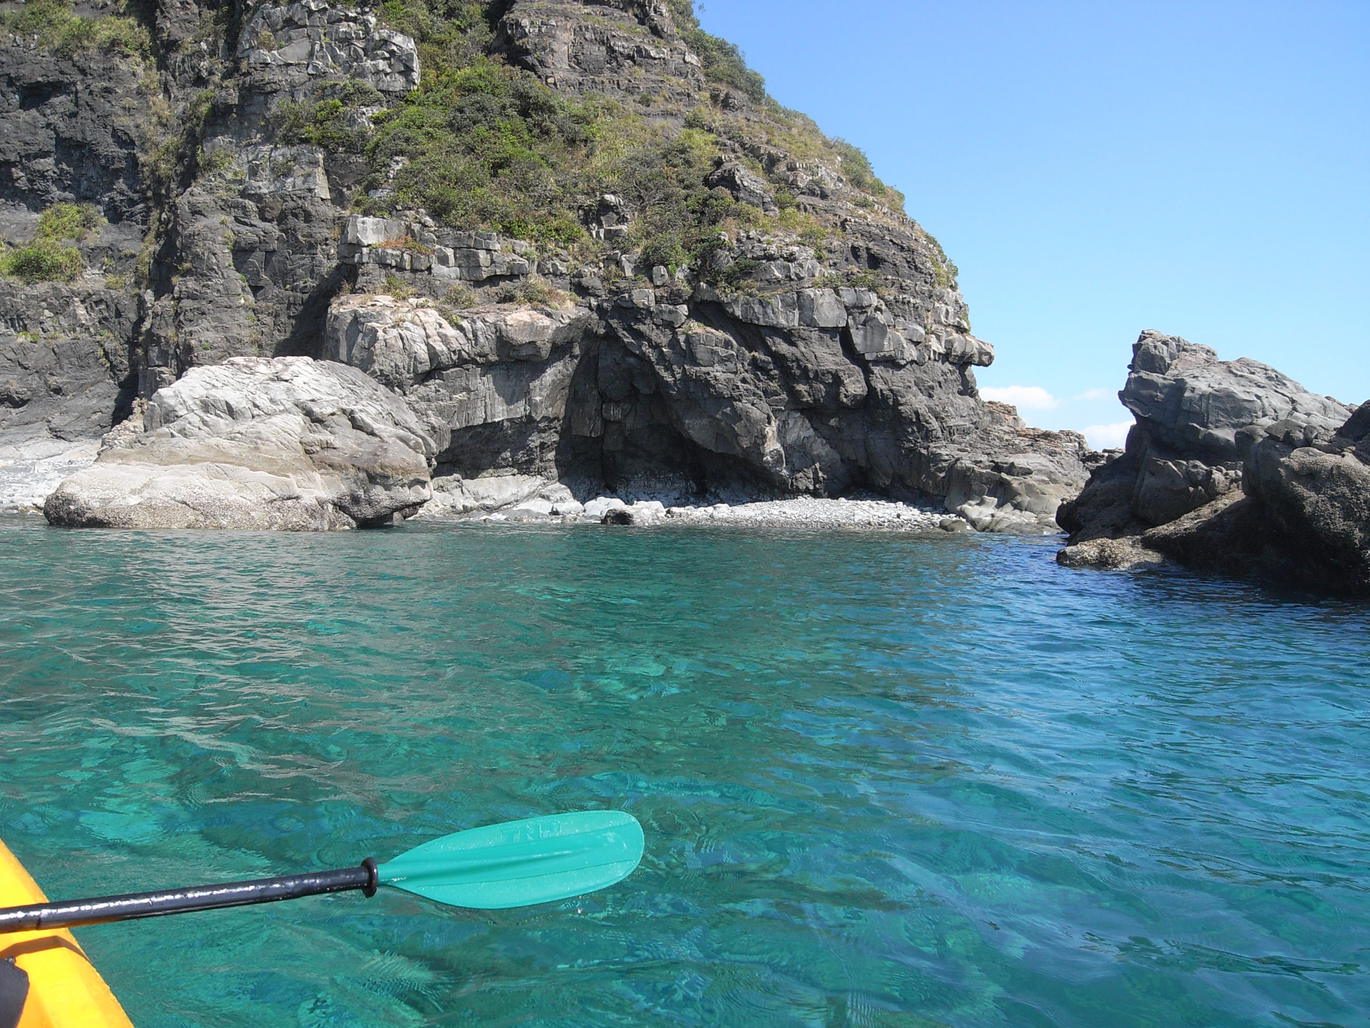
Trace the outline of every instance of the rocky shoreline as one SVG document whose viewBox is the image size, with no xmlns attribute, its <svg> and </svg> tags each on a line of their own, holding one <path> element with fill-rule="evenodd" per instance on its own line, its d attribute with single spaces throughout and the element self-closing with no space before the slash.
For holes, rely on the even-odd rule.
<svg viewBox="0 0 1370 1028">
<path fill-rule="evenodd" d="M 72 60 L 41 35 L 0 34 L 0 87 L 35 104 L 0 110 L 0 125 L 16 143 L 0 160 L 0 254 L 23 255 L 27 277 L 0 275 L 0 449 L 93 441 L 190 375 L 243 358 L 346 364 L 388 390 L 423 426 L 430 487 L 507 476 L 575 483 L 579 498 L 644 492 L 643 482 L 679 475 L 690 497 L 877 496 L 944 507 L 983 531 L 1055 532 L 1054 511 L 1085 482 L 1087 447 L 1079 433 L 1040 431 L 978 393 L 974 372 L 994 360 L 994 347 L 974 335 L 954 263 L 850 144 L 825 138 L 809 121 L 770 103 L 742 67 L 723 77 L 692 48 L 708 44 L 687 2 L 509 0 L 456 31 L 445 15 L 388 25 L 392 11 L 315 1 L 252 4 L 230 20 L 214 5 L 194 0 L 134 20 L 97 22 L 147 36 L 135 49 Z M 250 484 L 242 437 L 227 476 L 268 505 L 229 519 L 266 527 L 379 524 L 416 505 L 418 493 L 354 509 L 336 474 L 310 466 L 313 426 L 289 449 L 290 474 Z M 154 524 L 221 524 L 204 499 L 225 493 L 222 480 L 194 486 L 181 468 L 179 494 L 140 505 Z M 107 488 L 88 520 L 83 502 L 57 511 L 64 524 L 128 523 L 139 503 L 117 503 Z M 497 115 L 522 142 L 518 161 L 487 155 L 482 138 Z M 447 185 L 454 162 L 477 178 L 482 205 Z M 96 466 L 107 483 L 133 458 L 103 454 Z M 155 108 L 158 116 L 130 127 L 118 112 Z M 515 168 L 551 177 L 530 190 Z M 164 440 L 134 446 L 169 458 Z M 422 139 L 404 126 L 427 111 Z M 345 475 L 362 482 L 365 464 L 354 461 Z"/>
<path fill-rule="evenodd" d="M 689 0 L 508 0 L 457 26 L 445 10 L 390 25 L 394 11 L 316 1 L 251 4 L 232 19 L 203 0 L 128 15 L 123 2 L 70 15 L 120 45 L 73 53 L 38 20 L 0 35 L 0 95 L 31 98 L 0 109 L 9 148 L 0 163 L 0 507 L 34 509 L 61 526 L 328 530 L 377 527 L 410 517 L 934 531 L 942 528 L 1038 535 L 1071 532 L 1062 564 L 1113 568 L 1162 559 L 1358 594 L 1370 591 L 1370 412 L 1311 394 L 1273 369 L 1149 331 L 1137 344 L 1122 400 L 1138 417 L 1124 453 L 1105 463 L 1078 432 L 1039 430 L 980 394 L 974 373 L 994 360 L 994 347 L 974 335 L 955 265 L 856 149 L 770 101 L 744 65 L 702 60 L 728 51 L 701 30 Z M 521 143 L 514 161 L 484 145 L 493 118 Z"/>
<path fill-rule="evenodd" d="M 875 498 L 823 498 L 805 497 L 724 501 L 707 504 L 670 504 L 658 499 L 624 500 L 618 497 L 598 496 L 584 503 L 571 499 L 558 502 L 539 500 L 493 512 L 421 512 L 417 520 L 497 524 L 524 524 L 537 523 L 651 526 L 696 526 L 834 531 L 848 530 L 914 532 L 969 532 L 972 527 L 963 519 L 935 509 Z"/>
</svg>

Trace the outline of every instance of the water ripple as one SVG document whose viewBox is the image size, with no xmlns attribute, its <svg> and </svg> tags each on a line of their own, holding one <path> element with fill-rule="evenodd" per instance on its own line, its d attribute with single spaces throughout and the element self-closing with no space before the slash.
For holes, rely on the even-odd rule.
<svg viewBox="0 0 1370 1028">
<path fill-rule="evenodd" d="M 620 806 L 643 820 L 649 847 L 641 869 L 619 888 L 544 908 L 482 913 L 441 910 L 399 895 L 366 903 L 350 896 L 87 930 L 82 937 L 140 1025 L 615 1024 L 1011 1025 L 1361 1023 L 1370 998 L 1370 748 L 1370 619 L 1365 608 L 1175 573 L 1087 574 L 1057 568 L 1049 541 L 899 536 L 410 527 L 326 537 L 217 533 L 57 532 L 25 519 L 0 517 L 0 645 L 8 686 L 0 696 L 0 830 L 55 895 L 125 891 L 384 858 L 444 831 L 562 809 Z"/>
</svg>

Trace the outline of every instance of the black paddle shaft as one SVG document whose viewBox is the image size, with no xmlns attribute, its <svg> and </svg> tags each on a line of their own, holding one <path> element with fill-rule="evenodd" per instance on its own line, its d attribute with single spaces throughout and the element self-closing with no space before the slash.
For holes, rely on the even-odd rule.
<svg viewBox="0 0 1370 1028">
<path fill-rule="evenodd" d="M 368 857 L 359 867 L 187 888 L 30 905 L 0 910 L 0 933 L 80 926 L 178 913 L 271 902 L 342 891 L 361 889 L 368 897 L 375 894 L 378 877 L 376 861 Z"/>
</svg>

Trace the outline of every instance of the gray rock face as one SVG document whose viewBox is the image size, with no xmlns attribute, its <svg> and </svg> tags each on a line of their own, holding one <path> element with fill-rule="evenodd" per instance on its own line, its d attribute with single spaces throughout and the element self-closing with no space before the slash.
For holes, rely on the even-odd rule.
<svg viewBox="0 0 1370 1028">
<path fill-rule="evenodd" d="M 122 293 L 96 286 L 45 284 L 29 287 L 0 280 L 0 445 L 34 436 L 64 440 L 97 439 L 110 428 L 123 391 L 126 407 L 133 389 L 127 341 L 137 320 L 137 302 Z"/>
<path fill-rule="evenodd" d="M 1058 558 L 1070 566 L 1116 567 L 1134 563 L 1138 545 L 1190 565 L 1240 576 L 1259 576 L 1325 592 L 1370 594 L 1370 402 L 1356 412 L 1332 399 L 1315 396 L 1269 367 L 1250 360 L 1220 362 L 1208 348 L 1145 332 L 1134 349 L 1134 362 L 1122 398 L 1138 416 L 1123 455 L 1094 472 L 1079 499 L 1064 505 L 1057 519 L 1071 532 L 1070 545 Z"/>
<path fill-rule="evenodd" d="M 16 328 L 12 343 L 0 339 L 0 425 L 20 425 L 30 455 L 103 432 L 136 396 L 146 399 L 194 370 L 249 356 L 328 356 L 351 364 L 405 396 L 432 440 L 438 476 L 453 482 L 453 506 L 486 504 L 482 484 L 502 478 L 576 482 L 580 496 L 670 480 L 688 493 L 736 489 L 825 496 L 862 489 L 955 507 L 982 529 L 1051 531 L 1055 504 L 1084 478 L 1080 437 L 1028 430 L 1012 411 L 979 401 L 972 370 L 993 360 L 993 348 L 973 335 L 951 263 L 918 224 L 854 186 L 840 156 L 800 160 L 783 150 L 741 93 L 708 80 L 663 0 L 509 0 L 489 8 L 497 24 L 491 52 L 561 90 L 635 104 L 668 139 L 697 108 L 737 118 L 703 184 L 770 215 L 789 214 L 813 231 L 741 228 L 699 268 L 647 267 L 640 253 L 606 250 L 589 265 L 571 251 L 497 236 L 482 224 L 439 224 L 424 210 L 379 217 L 354 213 L 394 198 L 358 151 L 371 116 L 396 107 L 420 79 L 414 41 L 381 28 L 370 8 L 311 1 L 249 5 L 226 23 L 215 4 L 184 0 L 148 9 L 154 58 L 98 56 L 76 68 L 17 40 L 1 44 L 0 78 L 17 99 L 0 98 L 0 235 L 27 239 L 42 207 L 56 200 L 99 200 L 110 223 L 101 240 L 82 244 L 94 273 L 69 287 L 0 290 L 3 323 Z M 641 214 L 625 190 L 578 213 L 595 239 L 630 248 Z M 339 141 L 319 141 L 316 105 L 347 94 Z M 56 333 L 43 328 L 58 300 L 91 314 Z M 172 521 L 194 505 L 157 501 Z M 434 303 L 385 299 L 386 293 L 430 298 Z M 360 508 L 335 520 L 369 521 Z"/>
<path fill-rule="evenodd" d="M 959 366 L 923 345 L 921 359 L 899 362 L 864 356 L 847 342 L 853 309 L 872 322 L 889 315 L 874 297 L 853 296 L 861 308 L 848 308 L 831 289 L 799 288 L 760 297 L 723 299 L 707 288 L 688 293 L 669 285 L 660 289 L 639 289 L 599 302 L 594 313 L 582 306 L 553 309 L 470 308 L 453 317 L 426 301 L 400 301 L 384 295 L 351 295 L 335 300 L 328 318 L 324 353 L 365 371 L 403 394 L 441 440 L 437 470 L 471 480 L 504 473 L 585 483 L 586 491 L 631 488 L 686 473 L 698 492 L 736 489 L 831 495 L 864 487 L 947 503 L 984 530 L 1054 532 L 1053 511 L 1082 481 L 1083 438 L 1025 428 L 1010 409 L 966 396 Z"/>
<path fill-rule="evenodd" d="M 325 354 L 332 359 L 360 368 L 405 396 L 426 421 L 438 443 L 436 461 L 441 472 L 472 477 L 495 470 L 554 477 L 571 383 L 581 352 L 581 340 L 593 318 L 586 309 L 574 307 L 562 309 L 492 308 L 467 310 L 451 321 L 424 301 L 399 301 L 387 296 L 354 295 L 339 298 L 330 310 L 325 335 Z"/>
<path fill-rule="evenodd" d="M 1137 533 L 1180 517 L 1238 488 L 1242 478 L 1242 461 L 1253 440 L 1263 434 L 1264 427 L 1291 418 L 1313 437 L 1328 438 L 1347 418 L 1351 410 L 1340 402 L 1313 394 L 1274 369 L 1253 360 L 1220 361 L 1212 349 L 1152 331 L 1144 331 L 1135 344 L 1127 382 L 1119 397 L 1136 416 L 1123 456 L 1095 472 L 1079 498 L 1063 507 L 1057 518 L 1075 541 Z"/>
<path fill-rule="evenodd" d="M 141 308 L 133 289 L 119 281 L 146 233 L 147 204 L 137 151 L 146 144 L 149 91 L 139 65 L 115 54 L 91 53 L 76 61 L 34 45 L 32 39 L 0 35 L 0 245 L 24 245 L 33 237 L 41 211 L 59 203 L 92 204 L 105 220 L 80 246 L 86 271 L 70 283 L 27 283 L 0 279 L 0 509 L 27 508 L 51 491 L 54 476 L 90 461 L 97 441 L 128 408 L 135 390 L 131 350 Z"/>
<path fill-rule="evenodd" d="M 323 0 L 298 0 L 288 4 L 264 4 L 255 10 L 239 37 L 238 59 L 259 81 L 275 83 L 280 89 L 292 90 L 321 77 L 347 79 L 368 83 L 380 91 L 402 93 L 417 87 L 419 80 L 419 61 L 415 41 L 400 33 L 378 27 L 375 15 L 365 11 L 354 11 L 328 4 Z"/>
<path fill-rule="evenodd" d="M 5 229 L 9 206 L 17 204 L 35 212 L 60 201 L 97 203 L 111 222 L 145 222 L 145 196 L 136 152 L 144 140 L 147 96 L 136 64 L 110 54 L 84 54 L 79 62 L 26 45 L 24 40 L 0 36 L 0 200 L 0 230 Z"/>
<path fill-rule="evenodd" d="M 496 47 L 512 63 L 529 69 L 550 85 L 574 92 L 669 95 L 684 100 L 697 95 L 704 81 L 698 57 L 678 38 L 667 6 L 657 0 L 604 0 L 588 5 L 575 0 L 514 0 L 501 6 L 503 12 L 497 30 Z"/>
<path fill-rule="evenodd" d="M 1274 428 L 1252 447 L 1244 468 L 1243 489 L 1270 522 L 1271 531 L 1295 544 L 1308 570 L 1305 580 L 1331 582 L 1344 591 L 1370 593 L 1370 401 L 1366 402 L 1329 440 L 1305 446 Z"/>
<path fill-rule="evenodd" d="M 206 78 L 220 86 L 197 94 L 204 97 L 195 172 L 174 183 L 165 203 L 161 233 L 163 245 L 153 266 L 151 303 L 137 348 L 140 359 L 140 389 L 145 396 L 196 366 L 214 364 L 238 355 L 318 355 L 326 306 L 347 281 L 346 261 L 340 263 L 339 230 L 367 169 L 362 156 L 345 150 L 335 152 L 281 135 L 281 115 L 293 105 L 304 112 L 339 88 L 373 87 L 382 99 L 371 107 L 350 106 L 350 125 L 362 131 L 368 114 L 398 100 L 419 82 L 417 47 L 410 37 L 379 27 L 374 11 L 314 0 L 253 6 L 237 38 L 234 64 L 209 61 L 176 77 L 178 90 L 201 89 Z M 172 29 L 180 20 L 170 16 L 158 30 Z"/>
<path fill-rule="evenodd" d="M 768 214 L 778 213 L 779 208 L 775 201 L 772 190 L 762 178 L 735 161 L 722 162 L 706 180 L 706 184 L 726 190 L 739 202 L 749 204 Z"/>
<path fill-rule="evenodd" d="M 1242 459 L 1236 433 L 1251 426 L 1264 426 L 1290 417 L 1328 436 L 1345 420 L 1350 411 L 1337 401 L 1308 392 L 1302 386 L 1267 365 L 1245 358 L 1224 363 L 1212 349 L 1152 331 L 1145 331 L 1135 345 L 1129 377 L 1119 399 L 1136 415 L 1138 425 L 1153 449 L 1164 448 L 1213 464 Z"/>
<path fill-rule="evenodd" d="M 234 358 L 222 365 L 196 369 L 150 398 L 142 432 L 128 432 L 101 452 L 95 464 L 66 479 L 46 500 L 43 512 L 51 524 L 89 527 L 317 530 L 377 526 L 414 513 L 430 497 L 429 462 L 436 445 L 402 401 L 361 372 L 339 364 L 297 358 Z"/>
</svg>

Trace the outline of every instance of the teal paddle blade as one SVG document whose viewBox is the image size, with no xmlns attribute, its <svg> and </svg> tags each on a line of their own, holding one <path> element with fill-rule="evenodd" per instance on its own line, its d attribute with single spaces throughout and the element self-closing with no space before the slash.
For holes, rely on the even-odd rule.
<svg viewBox="0 0 1370 1028">
<path fill-rule="evenodd" d="M 633 872 L 643 855 L 644 839 L 641 827 L 634 817 L 622 811 L 586 811 L 544 816 L 475 828 L 430 841 L 378 866 L 378 883 L 451 905 L 482 909 L 498 909 L 560 900 L 612 885 Z"/>
</svg>

